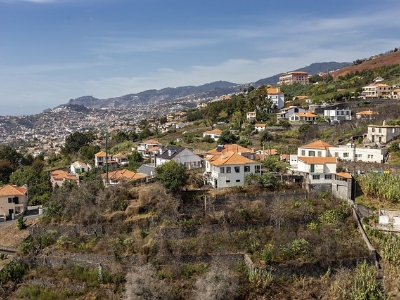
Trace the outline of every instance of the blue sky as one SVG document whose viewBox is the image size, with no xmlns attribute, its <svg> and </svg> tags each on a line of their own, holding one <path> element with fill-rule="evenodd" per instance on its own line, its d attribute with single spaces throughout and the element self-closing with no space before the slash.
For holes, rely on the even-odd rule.
<svg viewBox="0 0 400 300">
<path fill-rule="evenodd" d="M 198 85 L 219 80 L 224 80 L 239 83 L 248 83 L 277 74 L 303 67 L 314 62 L 337 61 L 351 61 L 387 51 L 400 46 L 399 32 L 400 24 L 400 0 L 369 1 L 361 0 L 332 1 L 310 0 L 299 1 L 253 0 L 246 1 L 230 0 L 36 0 L 0 0 L 0 115 L 34 114 L 66 102 L 70 99 L 86 95 L 102 98 L 114 97 L 146 90 L 189 85 Z"/>
</svg>

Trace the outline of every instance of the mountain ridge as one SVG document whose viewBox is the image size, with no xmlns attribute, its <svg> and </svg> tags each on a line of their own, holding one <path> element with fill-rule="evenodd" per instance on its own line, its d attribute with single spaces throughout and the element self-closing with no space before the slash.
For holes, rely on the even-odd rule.
<svg viewBox="0 0 400 300">
<path fill-rule="evenodd" d="M 208 83 L 198 86 L 183 86 L 174 88 L 168 87 L 159 90 L 153 89 L 143 91 L 135 94 L 131 94 L 103 99 L 99 99 L 92 96 L 84 96 L 69 100 L 68 105 L 83 105 L 92 108 L 129 108 L 137 105 L 166 103 L 178 100 L 189 99 L 209 99 L 237 92 L 250 85 L 256 87 L 270 84 L 275 86 L 281 73 L 257 81 L 252 83 L 248 83 L 240 84 L 222 80 Z M 304 71 L 312 75 L 322 72 L 333 71 L 352 64 L 348 62 L 334 62 L 330 62 L 312 63 L 312 64 L 296 70 Z"/>
</svg>

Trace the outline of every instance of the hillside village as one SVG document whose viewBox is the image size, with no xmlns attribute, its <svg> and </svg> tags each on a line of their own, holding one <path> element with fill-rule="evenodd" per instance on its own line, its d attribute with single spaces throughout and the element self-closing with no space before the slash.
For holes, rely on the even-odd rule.
<svg viewBox="0 0 400 300">
<path fill-rule="evenodd" d="M 310 299 L 312 294 L 321 299 L 347 299 L 337 286 L 352 290 L 351 278 L 361 276 L 373 285 L 368 297 L 385 300 L 387 296 L 400 297 L 400 290 L 396 272 L 400 266 L 397 234 L 400 230 L 400 190 L 397 179 L 400 173 L 400 84 L 393 74 L 400 66 L 352 72 L 335 79 L 330 72 L 312 75 L 302 71 L 293 71 L 282 74 L 274 86 L 245 87 L 239 92 L 211 99 L 192 99 L 154 109 L 144 106 L 128 109 L 96 109 L 75 105 L 65 105 L 34 116 L 0 116 L 0 222 L 16 221 L 30 235 L 16 248 L 4 248 L 0 240 L 0 249 L 11 251 L 21 272 L 0 273 L 3 295 L 23 299 L 39 286 L 33 280 L 41 271 L 51 283 L 45 287 L 52 294 L 58 285 L 49 278 L 67 277 L 65 298 L 107 295 L 107 300 L 132 294 L 137 296 L 164 299 L 187 299 L 202 284 L 210 284 L 218 292 L 232 293 L 232 299 L 259 299 L 266 295 L 272 299 L 280 299 L 278 291 L 283 287 L 291 299 Z M 39 206 L 40 216 L 36 225 L 24 226 L 24 215 L 32 205 Z M 224 266 L 220 285 L 208 277 L 217 265 Z M 88 286 L 74 290 L 73 286 L 83 280 Z M 289 282 L 303 292 L 291 290 Z M 87 273 L 87 279 L 74 273 Z M 300 284 L 301 277 L 309 283 Z"/>
</svg>

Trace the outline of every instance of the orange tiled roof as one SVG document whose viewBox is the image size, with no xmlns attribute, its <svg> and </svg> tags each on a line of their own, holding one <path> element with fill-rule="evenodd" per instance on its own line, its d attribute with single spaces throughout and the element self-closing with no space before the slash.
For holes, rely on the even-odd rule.
<svg viewBox="0 0 400 300">
<path fill-rule="evenodd" d="M 214 129 L 210 131 L 206 131 L 202 133 L 204 134 L 220 134 L 223 132 L 219 129 Z"/>
<path fill-rule="evenodd" d="M 275 88 L 271 87 L 272 88 L 268 88 L 267 91 L 268 94 L 283 94 L 282 90 L 281 92 L 279 88 Z"/>
<path fill-rule="evenodd" d="M 349 173 L 344 172 L 340 172 L 335 174 L 338 176 L 343 177 L 345 178 L 350 179 L 352 178 L 352 175 Z"/>
<path fill-rule="evenodd" d="M 147 152 L 150 152 L 159 151 L 160 147 L 159 146 L 155 146 L 153 147 L 152 147 L 148 149 L 147 148 Z"/>
<path fill-rule="evenodd" d="M 299 112 L 295 114 L 298 116 L 301 117 L 316 117 L 318 116 L 310 112 Z"/>
<path fill-rule="evenodd" d="M 224 155 L 216 155 L 207 159 L 208 160 L 209 160 L 211 164 L 215 166 L 228 165 L 241 165 L 258 163 L 255 161 L 247 158 L 237 153 L 233 152 L 228 152 Z"/>
<path fill-rule="evenodd" d="M 0 188 L 0 196 L 9 196 L 20 195 L 24 195 L 27 193 L 27 189 L 13 185 L 6 185 Z"/>
<path fill-rule="evenodd" d="M 147 175 L 146 174 L 133 172 L 129 170 L 125 169 L 121 169 L 123 170 L 117 170 L 109 173 L 108 175 L 109 179 L 118 180 L 134 180 L 143 179 L 147 177 Z M 107 174 L 106 175 L 105 173 L 100 176 L 104 179 L 106 178 Z"/>
<path fill-rule="evenodd" d="M 369 110 L 365 111 L 357 112 L 356 115 L 368 115 L 379 114 L 378 112 L 370 111 L 372 110 Z"/>
<path fill-rule="evenodd" d="M 160 144 L 160 142 L 154 139 L 151 139 L 141 142 L 143 144 L 152 144 L 156 145 Z"/>
<path fill-rule="evenodd" d="M 255 127 L 266 127 L 266 124 L 256 123 L 258 124 L 254 124 Z"/>
<path fill-rule="evenodd" d="M 217 151 L 217 149 L 213 149 L 206 152 L 208 154 L 212 154 L 212 155 L 224 153 L 228 152 L 245 153 L 252 152 L 252 150 L 241 146 L 237 144 L 225 144 L 221 150 L 222 151 Z"/>
<path fill-rule="evenodd" d="M 79 180 L 79 178 L 75 175 L 69 173 L 69 172 L 62 170 L 55 170 L 51 172 L 50 175 L 53 179 L 58 181 L 61 180 L 65 179 L 68 180 Z"/>
<path fill-rule="evenodd" d="M 337 161 L 336 157 L 307 157 L 301 156 L 303 157 L 298 157 L 298 160 L 300 160 L 308 164 L 319 164 L 332 163 L 336 163 Z"/>
<path fill-rule="evenodd" d="M 308 144 L 300 147 L 300 148 L 309 149 L 321 149 L 328 150 L 329 147 L 331 147 L 333 146 L 321 140 L 319 140 Z"/>
<path fill-rule="evenodd" d="M 99 152 L 94 155 L 97 157 L 105 157 L 106 156 L 106 152 L 102 151 Z"/>
</svg>

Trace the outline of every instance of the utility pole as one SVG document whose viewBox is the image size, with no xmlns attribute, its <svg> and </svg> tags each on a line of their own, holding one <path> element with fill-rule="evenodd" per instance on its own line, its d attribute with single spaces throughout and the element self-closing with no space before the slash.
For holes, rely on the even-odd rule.
<svg viewBox="0 0 400 300">
<path fill-rule="evenodd" d="M 109 182 L 108 165 L 108 121 L 106 121 L 106 129 L 105 134 L 106 134 L 105 138 L 106 158 L 105 157 L 106 169 L 106 179 L 105 186 L 108 187 Z"/>
<path fill-rule="evenodd" d="M 351 143 L 353 147 L 353 182 L 354 186 L 353 188 L 354 200 L 354 204 L 356 208 L 356 185 L 357 187 L 356 180 L 356 147 L 356 143 L 354 141 L 354 137 L 352 137 L 352 143 Z"/>
</svg>

